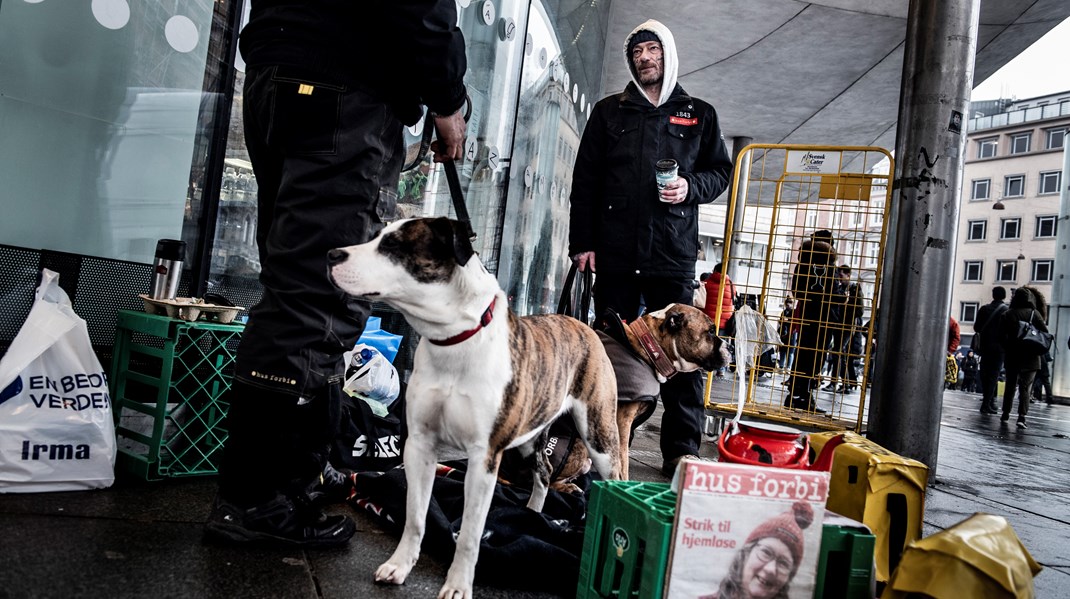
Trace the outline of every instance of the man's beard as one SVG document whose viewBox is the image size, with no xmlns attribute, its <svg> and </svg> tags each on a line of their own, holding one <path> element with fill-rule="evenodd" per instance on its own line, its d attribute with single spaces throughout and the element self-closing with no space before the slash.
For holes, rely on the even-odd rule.
<svg viewBox="0 0 1070 599">
<path fill-rule="evenodd" d="M 636 67 L 636 76 L 640 84 L 645 87 L 655 85 L 660 85 L 663 81 L 664 70 L 663 65 L 655 62 L 653 65 L 653 69 L 644 72 L 639 64 Z"/>
</svg>

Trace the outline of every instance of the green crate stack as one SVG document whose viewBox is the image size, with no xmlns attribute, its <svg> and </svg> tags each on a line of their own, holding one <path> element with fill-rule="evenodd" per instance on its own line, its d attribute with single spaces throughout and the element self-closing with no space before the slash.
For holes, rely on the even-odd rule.
<svg viewBox="0 0 1070 599">
<path fill-rule="evenodd" d="M 577 599 L 625 599 L 630 598 L 657 599 L 662 596 L 665 572 L 667 567 L 677 495 L 664 483 L 629 481 L 593 482 L 589 505 L 577 595 Z"/>
<path fill-rule="evenodd" d="M 823 532 L 814 593 L 814 598 L 859 599 L 873 597 L 875 588 L 874 550 L 876 537 L 859 523 L 857 527 L 832 525 L 826 522 L 823 527 Z"/>
<path fill-rule="evenodd" d="M 217 473 L 224 443 L 227 437 L 224 421 L 228 406 L 221 397 L 230 388 L 236 349 L 243 326 L 177 319 L 131 311 L 120 311 L 117 316 L 116 338 L 110 381 L 118 442 L 117 468 L 130 472 L 146 480 Z"/>
</svg>

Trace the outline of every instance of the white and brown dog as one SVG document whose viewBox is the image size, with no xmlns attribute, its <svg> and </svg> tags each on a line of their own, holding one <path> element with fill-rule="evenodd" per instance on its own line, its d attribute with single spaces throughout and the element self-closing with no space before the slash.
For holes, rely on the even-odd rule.
<svg viewBox="0 0 1070 599">
<path fill-rule="evenodd" d="M 368 243 L 330 251 L 330 276 L 341 289 L 352 295 L 382 301 L 398 310 L 422 338 L 416 350 L 406 398 L 408 434 L 403 457 L 408 488 L 406 520 L 401 540 L 393 555 L 375 573 L 376 581 L 402 584 L 419 557 L 439 449 L 457 449 L 468 455 L 463 518 L 454 557 L 439 598 L 470 597 L 480 542 L 503 450 L 514 446 L 532 457 L 536 473 L 528 507 L 541 512 L 549 481 L 549 463 L 535 448 L 550 424 L 563 413 L 570 411 L 596 470 L 606 479 L 621 478 L 621 443 L 616 422 L 616 384 L 612 365 L 595 332 L 575 319 L 559 315 L 518 317 L 509 310 L 504 292 L 474 254 L 466 224 L 444 218 L 404 220 L 390 225 Z"/>
</svg>

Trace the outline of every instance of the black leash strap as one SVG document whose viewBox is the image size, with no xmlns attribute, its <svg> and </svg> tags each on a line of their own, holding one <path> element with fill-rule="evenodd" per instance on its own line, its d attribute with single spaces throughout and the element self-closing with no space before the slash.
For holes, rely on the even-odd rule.
<svg viewBox="0 0 1070 599">
<path fill-rule="evenodd" d="M 458 220 L 468 225 L 470 239 L 475 239 L 476 235 L 472 227 L 470 216 L 467 209 L 455 161 L 447 161 L 442 163 L 455 212 Z M 429 151 L 432 140 L 432 136 L 436 133 L 434 123 L 434 114 L 428 111 L 425 116 L 423 131 L 420 148 L 412 163 L 405 165 L 402 170 L 407 171 L 419 164 Z M 470 97 L 466 95 L 465 101 L 466 103 L 464 120 L 468 123 L 472 110 L 472 102 Z"/>
<path fill-rule="evenodd" d="M 579 287 L 579 296 L 578 301 L 573 301 L 575 296 L 574 289 L 578 267 L 577 263 L 573 262 L 566 276 L 556 313 L 570 316 L 590 325 L 589 313 L 592 300 L 594 274 L 589 270 L 583 271 Z"/>
</svg>

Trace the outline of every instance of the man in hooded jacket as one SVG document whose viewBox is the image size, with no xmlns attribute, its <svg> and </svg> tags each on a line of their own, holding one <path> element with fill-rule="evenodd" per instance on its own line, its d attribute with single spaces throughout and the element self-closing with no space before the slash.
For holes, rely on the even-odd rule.
<svg viewBox="0 0 1070 599">
<path fill-rule="evenodd" d="M 690 304 L 698 250 L 698 205 L 713 202 L 727 187 L 732 165 L 713 106 L 689 95 L 677 82 L 678 59 L 672 33 L 659 21 L 649 20 L 631 32 L 622 47 L 632 78 L 624 91 L 598 101 L 584 130 L 575 165 L 571 197 L 569 254 L 581 269 L 598 272 L 594 295 L 597 314 L 612 309 L 629 322 L 638 316 L 641 304 L 657 310 L 671 303 Z M 661 441 L 665 472 L 673 470 L 682 457 L 698 453 L 703 415 L 701 374 L 678 374 L 662 386 L 664 412 Z M 655 181 L 655 162 L 672 158 L 678 165 L 678 177 L 659 191 Z"/>
</svg>

